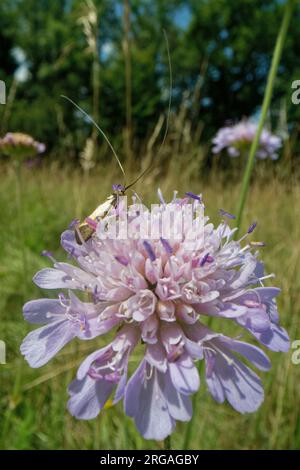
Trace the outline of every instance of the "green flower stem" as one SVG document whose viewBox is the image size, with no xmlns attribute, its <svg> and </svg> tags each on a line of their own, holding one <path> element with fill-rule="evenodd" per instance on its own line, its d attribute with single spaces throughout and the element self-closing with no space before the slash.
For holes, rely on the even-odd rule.
<svg viewBox="0 0 300 470">
<path fill-rule="evenodd" d="M 194 428 L 194 422 L 196 419 L 197 411 L 197 407 L 199 399 L 199 391 L 193 395 L 192 400 L 192 406 L 193 412 L 191 420 L 187 423 L 186 428 L 183 445 L 183 450 L 188 450 L 189 448 L 192 435 Z M 198 365 L 198 369 L 199 377 L 201 377 L 201 374 L 203 366 L 203 361 L 205 360 L 201 360 Z M 208 322 L 208 326 L 210 327 L 211 326 L 210 322 Z"/>
<path fill-rule="evenodd" d="M 261 134 L 263 129 L 270 103 L 272 95 L 274 84 L 283 47 L 293 8 L 295 4 L 295 0 L 287 0 L 284 14 L 278 35 L 273 55 L 264 96 L 260 118 L 256 134 L 251 146 L 243 178 L 242 185 L 237 212 L 237 234 L 241 226 L 243 213 L 249 189 L 250 180 L 254 164 L 255 157 L 258 147 Z"/>
<path fill-rule="evenodd" d="M 183 450 L 188 450 L 189 448 L 190 443 L 194 426 L 194 421 L 196 418 L 198 406 L 199 396 L 199 391 L 193 395 L 192 400 L 192 406 L 193 412 L 191 420 L 188 423 L 186 428 L 186 432 L 184 437 Z M 205 360 L 204 359 L 198 363 L 198 371 L 200 379 L 201 379 L 202 372 L 205 370 L 205 363 L 204 365 Z M 214 330 L 214 319 L 213 317 L 209 317 L 207 321 L 207 325 L 210 329 Z"/>
<path fill-rule="evenodd" d="M 15 169 L 16 183 L 16 195 L 17 217 L 19 233 L 19 240 L 21 252 L 23 269 L 23 275 L 24 277 L 23 281 L 24 293 L 26 293 L 27 277 L 27 261 L 25 241 L 24 222 L 23 224 L 24 218 L 24 214 L 23 205 L 22 198 L 23 200 L 22 177 L 22 173 L 21 162 L 17 160 L 14 164 Z"/>
<path fill-rule="evenodd" d="M 171 436 L 167 436 L 165 440 L 164 441 L 164 450 L 171 450 Z"/>
</svg>

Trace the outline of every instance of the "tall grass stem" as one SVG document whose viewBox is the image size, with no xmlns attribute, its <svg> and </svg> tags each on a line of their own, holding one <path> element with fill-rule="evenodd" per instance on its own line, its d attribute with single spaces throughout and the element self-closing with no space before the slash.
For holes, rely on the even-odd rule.
<svg viewBox="0 0 300 470">
<path fill-rule="evenodd" d="M 26 244 L 25 240 L 24 219 L 24 212 L 23 199 L 24 195 L 23 192 L 22 169 L 20 161 L 15 161 L 14 165 L 15 173 L 16 195 L 16 201 L 17 219 L 19 235 L 19 243 L 21 255 L 23 272 L 23 291 L 26 295 L 27 275 L 27 263 Z"/>
<path fill-rule="evenodd" d="M 283 47 L 286 35 L 295 3 L 295 0 L 287 0 L 281 26 L 278 34 L 272 59 L 271 67 L 269 72 L 263 102 L 259 122 L 256 134 L 251 146 L 246 167 L 244 172 L 241 190 L 237 210 L 237 228 L 236 237 L 242 222 L 242 219 L 249 188 L 251 176 L 254 165 L 255 157 L 258 147 L 261 134 L 264 126 L 272 95 L 274 85 L 282 52 Z"/>
<path fill-rule="evenodd" d="M 131 27 L 131 21 L 130 14 L 131 16 L 130 0 L 124 0 L 124 12 L 123 16 L 124 32 L 123 49 L 124 53 L 125 67 L 125 74 L 126 96 L 126 121 L 125 142 L 125 146 L 127 162 L 130 169 L 132 165 L 132 136 L 133 138 L 132 131 L 132 74 L 131 51 L 131 41 L 130 37 Z"/>
</svg>

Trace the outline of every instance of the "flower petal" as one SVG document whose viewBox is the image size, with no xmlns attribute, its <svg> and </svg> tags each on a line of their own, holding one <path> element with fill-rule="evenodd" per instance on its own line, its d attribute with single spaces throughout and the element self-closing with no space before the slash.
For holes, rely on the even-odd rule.
<svg viewBox="0 0 300 470">
<path fill-rule="evenodd" d="M 189 396 L 179 393 L 175 388 L 172 383 L 169 372 L 167 372 L 164 382 L 164 394 L 166 398 L 168 404 L 168 408 L 171 416 L 176 420 L 183 421 L 189 421 L 192 416 L 192 405 Z"/>
<path fill-rule="evenodd" d="M 288 352 L 290 348 L 290 341 L 289 336 L 286 330 L 278 325 L 271 322 L 270 329 L 262 332 L 258 332 L 250 331 L 260 342 L 271 350 L 277 352 Z"/>
<path fill-rule="evenodd" d="M 167 364 L 165 351 L 161 343 L 156 342 L 158 343 L 148 345 L 145 357 L 148 363 L 159 370 L 163 372 L 166 372 L 167 368 Z"/>
<path fill-rule="evenodd" d="M 38 299 L 26 303 L 23 308 L 23 313 L 24 317 L 28 322 L 36 324 L 41 324 L 50 323 L 58 320 L 57 316 L 65 314 L 66 307 L 63 306 L 59 300 L 49 299 Z"/>
<path fill-rule="evenodd" d="M 96 418 L 100 411 L 104 406 L 110 395 L 115 384 L 102 380 L 97 381 L 87 376 L 82 380 L 80 381 L 76 379 L 71 383 L 68 390 L 71 397 L 70 398 L 67 405 L 69 411 L 71 415 L 79 419 L 87 420 Z"/>
<path fill-rule="evenodd" d="M 169 370 L 171 379 L 174 386 L 180 393 L 186 394 L 190 394 L 195 392 L 199 389 L 200 385 L 200 380 L 198 372 L 191 358 L 188 354 L 184 353 L 174 362 L 168 362 Z"/>
<path fill-rule="evenodd" d="M 206 379 L 210 392 L 217 401 L 223 401 L 224 397 L 228 400 L 232 407 L 241 413 L 252 412 L 256 411 L 263 401 L 264 397 L 264 392 L 259 377 L 250 369 L 237 359 L 233 358 L 233 364 L 229 364 L 220 354 L 216 358 L 212 373 L 206 377 Z"/>
<path fill-rule="evenodd" d="M 82 381 L 87 374 L 90 367 L 92 363 L 98 359 L 103 357 L 107 351 L 111 348 L 111 347 L 110 343 L 109 345 L 94 352 L 88 355 L 82 363 L 81 363 L 77 372 L 77 379 Z"/>
<path fill-rule="evenodd" d="M 74 282 L 71 277 L 64 272 L 54 268 L 44 268 L 36 273 L 33 279 L 33 281 L 38 287 L 46 289 L 69 288 L 76 288 L 76 284 Z"/>
<path fill-rule="evenodd" d="M 31 367 L 35 368 L 43 366 L 59 352 L 76 334 L 77 326 L 73 325 L 67 320 L 61 320 L 37 329 L 29 333 L 22 342 L 20 350 Z"/>
<path fill-rule="evenodd" d="M 71 255 L 77 257 L 81 255 L 83 256 L 87 254 L 87 252 L 86 248 L 84 244 L 81 245 L 77 243 L 74 230 L 67 230 L 62 233 L 61 238 L 61 244 L 65 251 Z"/>
<path fill-rule="evenodd" d="M 163 380 L 159 372 L 154 369 L 150 378 L 145 380 L 145 373 L 146 365 L 144 361 L 132 376 L 127 385 L 125 395 L 125 410 L 126 414 L 134 418 L 137 427 L 139 431 L 145 439 L 149 439 L 162 440 L 172 433 L 175 423 L 169 412 L 167 401 L 162 391 L 160 382 Z"/>
<path fill-rule="evenodd" d="M 259 369 L 265 371 L 269 370 L 271 367 L 271 363 L 269 359 L 265 353 L 261 349 L 256 346 L 249 344 L 245 342 L 234 340 L 224 337 L 220 337 L 217 341 L 234 351 L 240 354 L 250 361 L 251 363 Z"/>
</svg>

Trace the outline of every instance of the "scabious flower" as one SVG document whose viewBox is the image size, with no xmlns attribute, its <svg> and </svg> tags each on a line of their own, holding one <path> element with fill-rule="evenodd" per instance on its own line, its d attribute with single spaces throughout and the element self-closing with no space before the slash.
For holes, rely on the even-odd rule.
<svg viewBox="0 0 300 470">
<path fill-rule="evenodd" d="M 257 124 L 254 123 L 248 120 L 244 120 L 235 125 L 227 126 L 220 129 L 212 141 L 213 145 L 212 152 L 216 154 L 224 150 L 226 150 L 230 157 L 238 157 L 246 151 L 249 150 L 251 144 L 254 139 L 257 129 Z M 270 133 L 267 129 L 263 129 L 260 137 L 259 146 L 256 157 L 260 159 L 265 159 L 269 158 L 273 160 L 278 159 L 278 150 L 281 148 L 282 144 L 281 138 L 275 135 Z"/>
<path fill-rule="evenodd" d="M 26 134 L 20 133 L 7 133 L 4 137 L 0 139 L 0 149 L 4 154 L 22 159 L 31 157 L 37 154 L 43 153 L 46 149 L 45 144 L 36 141 L 30 136 Z"/>
<path fill-rule="evenodd" d="M 270 367 L 270 360 L 260 348 L 241 339 L 241 332 L 246 331 L 261 344 L 274 351 L 289 351 L 289 338 L 287 332 L 280 326 L 275 299 L 279 293 L 279 288 L 263 286 L 267 277 L 254 245 L 249 240 L 255 227 L 254 223 L 240 240 L 233 240 L 235 230 L 230 229 L 227 220 L 235 217 L 222 209 L 223 220 L 216 228 L 204 214 L 202 198 L 189 192 L 183 199 L 176 196 L 167 204 L 159 191 L 161 201 L 154 212 L 134 201 L 128 208 L 120 203 L 105 220 L 98 223 L 93 236 L 86 241 L 77 242 L 73 228 L 66 231 L 61 236 L 62 247 L 74 259 L 74 264 L 56 261 L 49 253 L 55 267 L 42 269 L 34 277 L 35 284 L 41 288 L 65 290 L 55 299 L 41 299 L 28 302 L 24 307 L 24 317 L 29 322 L 43 325 L 32 332 L 22 341 L 21 352 L 32 367 L 39 367 L 45 364 L 76 336 L 81 340 L 92 340 L 96 350 L 83 360 L 69 389 L 68 411 L 77 419 L 91 419 L 96 417 L 109 399 L 116 403 L 123 399 L 125 413 L 133 418 L 140 433 L 147 439 L 161 440 L 172 433 L 177 421 L 189 421 L 192 415 L 191 395 L 199 390 L 200 382 L 197 362 L 205 361 L 205 378 L 209 392 L 217 402 L 222 403 L 226 400 L 240 413 L 253 412 L 263 403 L 264 395 L 261 379 L 250 366 L 266 372 Z M 104 237 L 108 222 L 111 228 L 116 228 L 122 214 L 128 217 L 127 237 Z M 208 319 L 214 317 L 219 319 L 218 324 L 231 323 L 235 334 L 233 338 L 208 327 Z M 194 225 L 182 223 L 182 214 L 192 204 Z M 107 344 L 101 336 L 114 331 L 113 340 Z M 140 359 L 138 367 L 131 359 L 133 351 Z M 72 226 L 81 238 L 76 220 Z M 145 235 L 151 227 L 151 237 Z M 174 230 L 170 231 L 170 220 Z"/>
</svg>

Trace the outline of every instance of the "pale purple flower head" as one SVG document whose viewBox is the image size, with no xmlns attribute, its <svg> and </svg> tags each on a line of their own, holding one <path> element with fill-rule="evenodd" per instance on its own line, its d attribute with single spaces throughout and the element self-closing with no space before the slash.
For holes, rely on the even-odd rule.
<svg viewBox="0 0 300 470">
<path fill-rule="evenodd" d="M 213 139 L 212 141 L 213 145 L 212 152 L 216 154 L 222 151 L 226 151 L 230 157 L 238 157 L 246 151 L 249 150 L 251 144 L 254 139 L 257 129 L 257 124 L 254 123 L 248 120 L 243 120 L 237 124 L 221 128 Z M 270 133 L 267 129 L 263 129 L 260 138 L 258 150 L 255 156 L 260 159 L 265 159 L 269 158 L 273 160 L 278 159 L 278 152 L 282 145 L 281 138 L 275 135 Z"/>
<path fill-rule="evenodd" d="M 172 203 L 166 203 L 160 192 L 161 202 L 154 216 L 145 206 L 137 207 L 136 202 L 124 210 L 131 224 L 131 235 L 123 239 L 102 237 L 103 224 L 99 223 L 92 238 L 82 244 L 77 243 L 74 230 L 64 231 L 61 240 L 62 246 L 73 259 L 75 264 L 57 262 L 49 255 L 55 267 L 42 269 L 34 277 L 35 284 L 43 289 L 59 289 L 58 299 L 41 299 L 28 302 L 24 307 L 24 317 L 28 321 L 42 326 L 29 333 L 22 343 L 21 352 L 32 367 L 39 367 L 47 363 L 72 339 L 91 340 L 96 350 L 83 360 L 73 381 L 69 387 L 68 411 L 78 419 L 91 419 L 96 417 L 110 397 L 116 402 L 123 400 L 125 413 L 133 418 L 139 431 L 145 438 L 160 440 L 171 434 L 177 421 L 189 421 L 192 415 L 191 395 L 199 390 L 200 380 L 197 363 L 205 360 L 205 378 L 209 392 L 218 403 L 226 401 L 240 413 L 253 412 L 263 403 L 264 395 L 261 379 L 244 361 L 263 372 L 270 368 L 270 360 L 260 348 L 237 338 L 244 330 L 264 346 L 274 351 L 289 351 L 289 336 L 280 325 L 275 299 L 279 292 L 277 288 L 264 286 L 265 275 L 263 265 L 248 239 L 252 236 L 249 231 L 238 241 L 233 240 L 234 230 L 230 229 L 225 219 L 216 228 L 204 215 L 203 210 L 195 212 L 194 219 L 203 228 L 190 238 L 191 227 L 183 224 L 179 231 L 180 216 L 192 200 L 193 207 L 203 208 L 202 198 L 191 197 L 180 199 L 175 194 Z M 172 215 L 176 226 L 176 235 L 168 237 L 157 230 Z M 224 335 L 221 328 L 222 322 L 231 323 L 234 339 Z M 151 221 L 156 236 L 146 239 L 142 234 Z M 210 317 L 218 318 L 218 332 L 208 328 L 207 323 Z M 117 210 L 115 215 L 109 217 L 111 225 L 116 224 L 121 214 Z M 113 340 L 108 343 L 102 337 L 109 332 L 114 332 Z M 133 350 L 141 362 L 131 361 Z"/>
<path fill-rule="evenodd" d="M 19 158 L 26 158 L 34 156 L 41 153 L 45 152 L 46 148 L 45 144 L 34 140 L 32 136 L 22 133 L 15 133 L 9 132 L 2 138 L 0 138 L 0 149 L 4 154 Z"/>
</svg>

